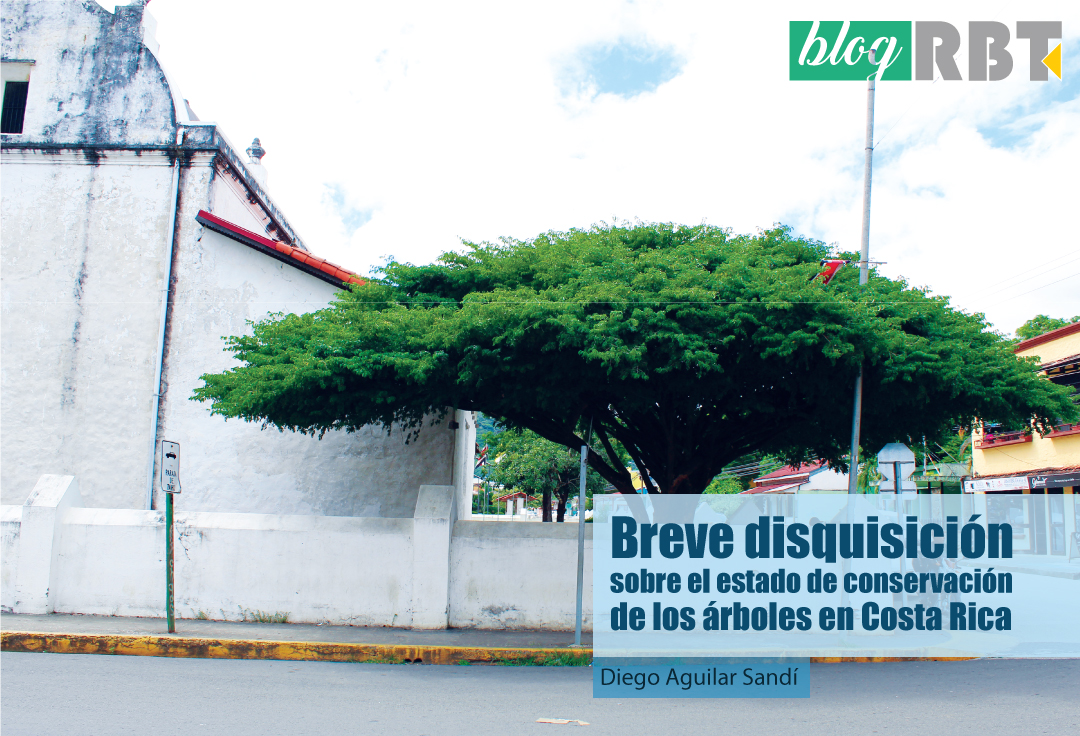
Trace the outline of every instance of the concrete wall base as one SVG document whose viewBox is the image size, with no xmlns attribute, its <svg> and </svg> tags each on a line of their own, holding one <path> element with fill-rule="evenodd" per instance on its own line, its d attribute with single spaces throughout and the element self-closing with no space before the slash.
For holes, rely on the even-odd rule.
<svg viewBox="0 0 1080 736">
<path fill-rule="evenodd" d="M 450 627 L 574 630 L 576 562 L 576 525 L 458 520 L 458 487 L 421 485 L 412 518 L 310 516 L 183 511 L 183 494 L 176 500 L 175 529 L 176 610 L 179 617 L 254 621 L 276 617 L 301 622 L 442 629 Z M 4 611 L 19 613 L 67 613 L 161 617 L 165 607 L 165 527 L 162 511 L 84 508 L 75 477 L 44 475 L 24 506 L 1 506 L 0 604 Z M 591 586 L 586 586 L 585 629 L 591 630 Z M 586 579 L 591 575 L 591 527 L 586 549 Z"/>
</svg>

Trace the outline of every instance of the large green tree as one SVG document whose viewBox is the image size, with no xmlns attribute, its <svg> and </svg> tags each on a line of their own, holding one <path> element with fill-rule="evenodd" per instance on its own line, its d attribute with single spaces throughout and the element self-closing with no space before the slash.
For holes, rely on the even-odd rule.
<svg viewBox="0 0 1080 736">
<path fill-rule="evenodd" d="M 818 241 L 797 238 L 784 226 L 746 236 L 708 225 L 636 224 L 544 233 L 532 240 L 474 244 L 422 267 L 390 260 L 379 277 L 340 295 L 331 306 L 312 314 L 275 316 L 254 325 L 253 335 L 228 338 L 240 367 L 205 377 L 194 398 L 212 402 L 212 412 L 308 433 L 377 423 L 420 431 L 426 418 L 448 407 L 476 410 L 570 448 L 581 447 L 585 426 L 592 423 L 597 448 L 589 454 L 589 464 L 620 492 L 634 492 L 619 450 L 624 447 L 649 483 L 651 493 L 699 493 L 726 464 L 756 449 L 794 463 L 816 457 L 846 468 L 854 379 L 860 363 L 865 368 L 863 446 L 875 450 L 887 442 L 939 434 L 977 417 L 1014 426 L 1034 422 L 1039 428 L 1076 413 L 1064 391 L 1037 377 L 1033 363 L 1016 359 L 1007 340 L 989 329 L 983 317 L 951 308 L 948 300 L 873 273 L 867 286 L 858 286 L 856 268 L 843 269 L 827 287 L 812 279 L 828 249 Z"/>
</svg>

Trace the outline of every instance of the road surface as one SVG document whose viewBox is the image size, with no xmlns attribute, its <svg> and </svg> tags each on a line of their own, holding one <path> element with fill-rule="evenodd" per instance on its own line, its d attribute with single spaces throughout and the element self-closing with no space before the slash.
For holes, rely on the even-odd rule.
<svg viewBox="0 0 1080 736">
<path fill-rule="evenodd" d="M 816 736 L 851 734 L 1054 734 L 1080 733 L 1080 660 L 985 660 L 965 662 L 810 665 L 812 698 L 799 700 L 701 699 L 671 700 L 615 700 L 591 699 L 591 668 L 392 665 L 302 662 L 177 659 L 123 656 L 4 653 L 0 657 L 0 726 L 5 736 L 50 733 L 80 735 L 146 734 L 196 736 L 200 734 L 379 734 L 416 736 L 537 734 L 557 736 L 583 727 L 536 723 L 537 718 L 579 719 L 589 723 L 583 734 L 754 734 Z"/>
</svg>

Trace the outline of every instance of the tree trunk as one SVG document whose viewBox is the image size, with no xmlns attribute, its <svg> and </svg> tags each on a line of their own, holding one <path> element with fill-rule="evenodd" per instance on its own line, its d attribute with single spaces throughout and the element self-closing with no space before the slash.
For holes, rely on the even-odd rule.
<svg viewBox="0 0 1080 736">
<path fill-rule="evenodd" d="M 544 489 L 542 496 L 542 522 L 552 522 L 552 494 L 550 489 Z"/>
<path fill-rule="evenodd" d="M 566 507 L 567 507 L 569 491 L 568 490 L 558 493 L 557 517 L 556 521 L 560 523 L 564 522 Z"/>
</svg>

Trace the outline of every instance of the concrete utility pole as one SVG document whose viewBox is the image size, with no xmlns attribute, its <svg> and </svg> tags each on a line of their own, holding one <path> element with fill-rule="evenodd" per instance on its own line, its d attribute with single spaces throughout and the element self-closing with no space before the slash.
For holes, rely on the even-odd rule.
<svg viewBox="0 0 1080 736">
<path fill-rule="evenodd" d="M 864 186 L 859 286 L 867 285 L 868 280 L 870 212 L 873 145 L 875 91 L 875 73 L 868 78 L 866 135 L 865 143 Z M 860 365 L 855 384 L 848 493 L 854 495 L 857 491 L 857 487 L 863 384 L 863 371 Z M 875 50 L 871 49 L 869 53 L 870 64 L 875 64 Z"/>
<path fill-rule="evenodd" d="M 574 646 L 582 646 L 583 612 L 584 554 L 586 490 L 589 446 L 591 442 L 592 426 L 593 419 L 590 417 L 585 443 L 581 448 L 579 478 L 578 517 L 577 575 L 576 588 L 576 610 L 575 637 Z"/>
</svg>

